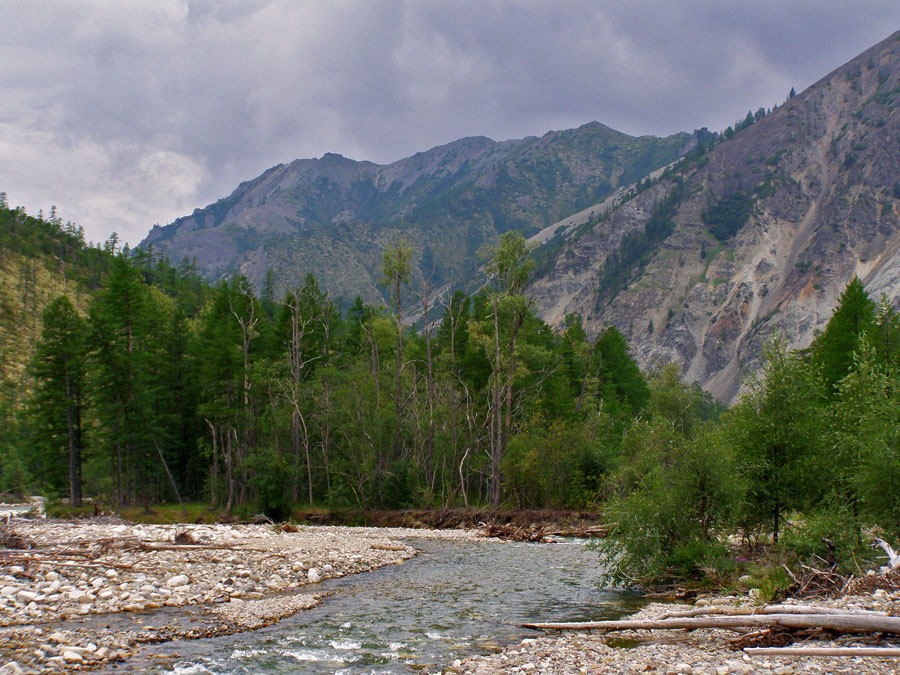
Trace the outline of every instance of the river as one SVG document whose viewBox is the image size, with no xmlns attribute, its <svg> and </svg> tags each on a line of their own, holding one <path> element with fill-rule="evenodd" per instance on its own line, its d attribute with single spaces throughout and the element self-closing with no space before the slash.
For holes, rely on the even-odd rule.
<svg viewBox="0 0 900 675">
<path fill-rule="evenodd" d="M 370 674 L 435 673 L 458 658 L 496 650 L 535 633 L 518 628 L 517 623 L 539 620 L 585 620 L 616 617 L 636 610 L 641 599 L 634 594 L 602 587 L 597 554 L 584 549 L 584 541 L 574 540 L 551 544 L 443 541 L 414 539 L 410 542 L 422 553 L 406 563 L 320 584 L 316 589 L 336 591 L 319 606 L 261 630 L 224 637 L 170 643 L 156 651 L 173 655 L 156 665 L 140 664 L 146 673 L 235 675 L 249 673 L 338 673 L 342 675 Z"/>
</svg>

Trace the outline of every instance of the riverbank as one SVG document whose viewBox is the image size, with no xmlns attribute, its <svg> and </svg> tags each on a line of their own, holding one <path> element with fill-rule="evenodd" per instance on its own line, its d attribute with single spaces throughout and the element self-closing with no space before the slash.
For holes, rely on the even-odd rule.
<svg viewBox="0 0 900 675">
<path fill-rule="evenodd" d="M 471 530 L 421 530 L 348 527 L 299 527 L 279 532 L 269 525 L 138 525 L 107 517 L 79 522 L 15 518 L 3 529 L 16 545 L 0 548 L 0 673 L 33 673 L 86 668 L 127 659 L 139 645 L 181 638 L 206 637 L 260 628 L 320 602 L 315 584 L 322 580 L 358 573 L 405 561 L 417 553 L 400 538 L 478 539 Z"/>
<path fill-rule="evenodd" d="M 664 673 L 669 675 L 788 675 L 803 673 L 841 673 L 865 675 L 885 675 L 897 673 L 897 658 L 798 656 L 748 656 L 742 650 L 748 639 L 730 631 L 715 629 L 626 631 L 603 635 L 580 632 L 543 635 L 539 633 L 495 654 L 470 658 L 445 669 L 444 674 L 487 675 L 510 673 L 534 673 L 542 675 L 570 675 L 574 673 L 597 675 Z M 900 615 L 900 591 L 875 590 L 874 592 L 831 599 L 804 600 L 802 604 L 833 608 L 878 610 L 893 615 Z M 827 647 L 881 646 L 898 641 L 893 639 L 865 640 L 853 635 L 840 638 L 824 633 L 806 641 L 804 646 Z M 722 596 L 698 599 L 696 605 L 718 605 L 724 608 L 753 607 L 754 600 L 747 596 Z M 688 609 L 684 604 L 653 603 L 628 619 L 655 619 L 666 613 Z"/>
</svg>

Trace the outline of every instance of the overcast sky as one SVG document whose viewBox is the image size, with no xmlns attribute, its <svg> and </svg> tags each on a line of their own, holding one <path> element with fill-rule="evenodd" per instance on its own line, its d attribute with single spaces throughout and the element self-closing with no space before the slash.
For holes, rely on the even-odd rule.
<svg viewBox="0 0 900 675">
<path fill-rule="evenodd" d="M 498 140 L 540 134 L 597 120 L 626 133 L 663 135 L 703 127 L 719 131 L 752 109 L 782 102 L 792 85 L 801 90 L 900 27 L 900 1 L 758 0 L 751 2 L 704 0 L 494 0 L 196 0 L 0 0 L 0 189 L 32 214 L 56 204 L 62 217 L 84 226 L 88 240 L 103 241 L 112 231 L 136 245 L 154 223 L 165 224 L 230 193 L 240 183 L 279 163 L 334 152 L 383 164 L 465 136 L 485 135 Z"/>
</svg>

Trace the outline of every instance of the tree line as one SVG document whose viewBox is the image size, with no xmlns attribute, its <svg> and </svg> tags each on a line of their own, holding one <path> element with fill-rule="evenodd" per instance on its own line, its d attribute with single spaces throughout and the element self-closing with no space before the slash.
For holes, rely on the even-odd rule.
<svg viewBox="0 0 900 675">
<path fill-rule="evenodd" d="M 260 294 L 240 274 L 211 288 L 200 283 L 190 267 L 176 269 L 146 251 L 120 251 L 114 243 L 104 246 L 106 274 L 86 312 L 79 312 L 64 295 L 44 310 L 43 327 L 29 372 L 31 394 L 6 427 L 0 489 L 39 489 L 78 502 L 87 494 L 113 505 L 151 504 L 163 501 L 206 500 L 231 512 L 240 506 L 283 517 L 292 504 L 373 507 L 473 505 L 578 507 L 596 504 L 615 443 L 649 394 L 622 336 L 612 328 L 592 343 L 575 316 L 559 334 L 538 318 L 523 291 L 533 268 L 523 237 L 507 232 L 487 259 L 488 281 L 472 297 L 458 292 L 442 303 L 428 287 L 414 288 L 410 281 L 411 250 L 400 242 L 385 250 L 381 275 L 388 306 L 367 305 L 359 298 L 343 310 L 310 275 L 277 302 L 270 291 Z M 418 317 L 403 316 L 411 298 Z"/>
</svg>

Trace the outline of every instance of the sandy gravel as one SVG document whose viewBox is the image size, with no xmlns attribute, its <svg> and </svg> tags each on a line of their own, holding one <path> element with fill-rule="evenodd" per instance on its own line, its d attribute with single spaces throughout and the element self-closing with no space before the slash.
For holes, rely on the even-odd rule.
<svg viewBox="0 0 900 675">
<path fill-rule="evenodd" d="M 51 521 L 15 517 L 5 529 L 32 547 L 26 550 L 0 549 L 0 675 L 79 669 L 128 658 L 138 645 L 180 638 L 201 637 L 258 628 L 317 604 L 321 595 L 315 591 L 319 581 L 400 563 L 415 555 L 417 551 L 399 539 L 409 537 L 476 539 L 476 533 L 462 530 L 429 531 L 394 528 L 299 527 L 297 532 L 278 532 L 268 525 L 141 525 L 112 521 Z M 190 614 L 167 612 L 163 608 L 193 608 Z M 134 626 L 118 619 L 132 617 Z M 89 621 L 95 615 L 104 621 Z"/>
</svg>

